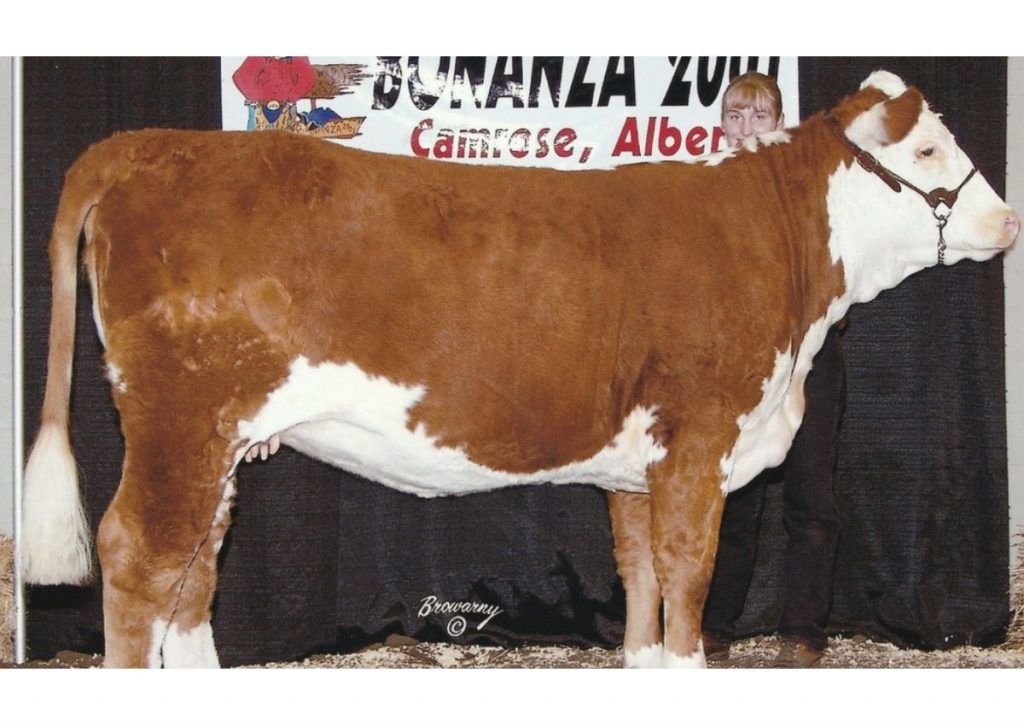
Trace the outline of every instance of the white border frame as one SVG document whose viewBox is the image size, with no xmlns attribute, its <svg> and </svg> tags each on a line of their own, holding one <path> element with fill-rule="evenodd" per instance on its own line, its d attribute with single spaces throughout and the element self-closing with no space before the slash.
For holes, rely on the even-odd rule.
<svg viewBox="0 0 1024 725">
<path fill-rule="evenodd" d="M 13 258 L 12 313 L 14 342 L 12 346 L 13 380 L 13 479 L 16 632 L 15 641 L 15 663 L 22 664 L 26 660 L 25 595 L 19 557 L 20 545 L 24 431 L 23 408 L 23 203 L 22 110 L 23 106 L 22 57 L 14 56 L 12 67 L 12 131 L 13 191 L 12 236 Z M 1016 324 L 1024 314 L 1024 254 L 1015 248 L 1004 258 L 1007 343 L 1003 350 L 1006 357 L 1008 487 L 1010 514 L 1010 576 L 1014 572 L 1021 552 L 1015 537 L 1018 533 L 1024 534 L 1024 438 L 1024 375 L 1015 364 L 1024 360 L 1024 334 Z M 1007 125 L 1007 167 L 1006 190 L 1007 201 L 1018 210 L 1024 211 L 1024 153 L 1020 148 L 1020 134 L 1024 124 L 1024 91 L 1024 58 L 1008 56 L 1007 85 L 1008 102 Z M 1017 244 L 1024 245 L 1024 237 Z"/>
</svg>

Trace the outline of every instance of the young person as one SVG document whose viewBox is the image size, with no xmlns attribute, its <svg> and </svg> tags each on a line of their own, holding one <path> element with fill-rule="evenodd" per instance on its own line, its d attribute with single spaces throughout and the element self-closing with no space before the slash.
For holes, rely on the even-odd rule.
<svg viewBox="0 0 1024 725">
<path fill-rule="evenodd" d="M 784 117 L 781 93 L 775 81 L 768 76 L 755 72 L 748 72 L 733 79 L 728 86 L 723 97 L 721 117 L 722 127 L 729 146 L 735 146 L 747 138 L 784 128 Z"/>
<path fill-rule="evenodd" d="M 774 665 L 782 667 L 810 667 L 820 660 L 827 643 L 824 626 L 831 603 L 833 569 L 839 529 L 833 490 L 838 431 L 845 399 L 845 371 L 838 329 L 831 328 L 805 382 L 806 414 L 782 468 L 784 520 L 788 538 L 784 556 L 782 588 L 783 610 L 777 631 L 784 642 Z M 716 566 L 704 612 L 703 628 L 705 656 L 711 661 L 727 659 L 736 623 L 742 613 L 753 572 L 767 484 L 774 472 L 766 471 L 727 498 L 722 522 Z M 732 80 L 722 100 L 722 126 L 730 147 L 748 138 L 784 127 L 781 93 L 773 79 L 760 73 L 747 73 Z"/>
</svg>

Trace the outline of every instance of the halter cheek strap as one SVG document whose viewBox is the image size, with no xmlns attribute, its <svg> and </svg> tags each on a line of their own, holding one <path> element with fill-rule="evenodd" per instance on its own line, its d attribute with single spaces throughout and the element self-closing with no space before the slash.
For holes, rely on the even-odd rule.
<svg viewBox="0 0 1024 725">
<path fill-rule="evenodd" d="M 954 191 L 939 187 L 929 192 L 925 192 L 901 176 L 888 169 L 871 154 L 848 138 L 837 120 L 830 117 L 831 125 L 840 139 L 853 154 L 857 162 L 867 171 L 875 175 L 890 187 L 895 193 L 900 193 L 904 186 L 919 194 L 930 207 L 937 224 L 939 234 L 938 247 L 938 264 L 943 264 L 946 245 L 943 235 L 943 230 L 948 221 L 959 193 L 966 184 L 978 171 L 974 166 Z"/>
</svg>

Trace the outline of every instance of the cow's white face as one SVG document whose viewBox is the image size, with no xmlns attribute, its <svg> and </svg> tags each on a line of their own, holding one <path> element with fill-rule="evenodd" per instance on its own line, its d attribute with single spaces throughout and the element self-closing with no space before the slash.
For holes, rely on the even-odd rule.
<svg viewBox="0 0 1024 725">
<path fill-rule="evenodd" d="M 853 301 L 866 301 L 920 269 L 938 264 L 939 228 L 933 210 L 921 195 L 905 186 L 897 193 L 873 174 L 856 165 L 839 167 L 830 180 L 828 203 L 833 234 L 830 243 L 834 260 L 841 257 L 846 268 L 847 284 Z M 937 115 L 915 96 L 916 123 L 900 138 L 893 140 L 887 117 L 898 112 L 897 107 L 907 90 L 901 79 L 881 71 L 868 78 L 862 87 L 874 86 L 890 96 L 892 103 L 879 103 L 855 119 L 847 129 L 847 136 L 889 169 L 926 193 L 938 188 L 956 190 L 975 167 Z M 1012 244 L 1019 230 L 1019 218 L 979 174 L 975 174 L 962 188 L 951 210 L 940 206 L 939 213 L 951 212 L 941 235 L 945 243 L 944 264 L 952 264 L 964 259 L 985 261 Z"/>
</svg>

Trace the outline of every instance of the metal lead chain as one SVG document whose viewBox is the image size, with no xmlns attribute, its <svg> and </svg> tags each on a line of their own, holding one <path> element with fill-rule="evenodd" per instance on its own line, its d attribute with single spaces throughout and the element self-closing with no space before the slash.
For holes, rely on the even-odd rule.
<svg viewBox="0 0 1024 725">
<path fill-rule="evenodd" d="M 937 221 L 937 225 L 939 234 L 937 257 L 938 255 L 938 263 L 940 266 L 944 264 L 944 256 L 947 246 L 944 239 L 943 230 L 948 221 L 949 213 L 943 214 L 933 211 L 933 213 Z"/>
</svg>

